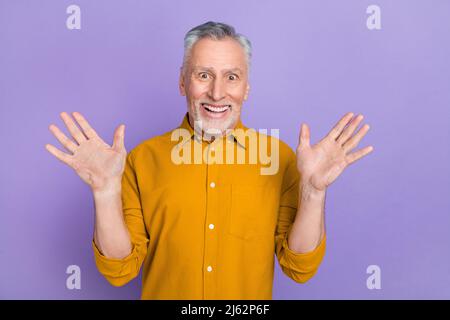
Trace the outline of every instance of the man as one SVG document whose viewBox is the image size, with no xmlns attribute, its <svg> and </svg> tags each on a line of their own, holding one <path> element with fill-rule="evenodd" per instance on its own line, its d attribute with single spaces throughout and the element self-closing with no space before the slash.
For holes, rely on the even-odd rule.
<svg viewBox="0 0 450 320">
<path fill-rule="evenodd" d="M 49 129 L 71 154 L 64 153 L 51 145 L 46 145 L 47 150 L 74 169 L 92 189 L 95 202 L 95 222 L 93 246 L 97 268 L 113 286 L 122 286 L 137 276 L 143 265 L 142 299 L 271 299 L 274 267 L 274 252 L 284 274 L 302 284 L 316 273 L 325 253 L 326 239 L 324 217 L 325 196 L 327 188 L 347 166 L 371 152 L 370 146 L 351 153 L 370 127 L 366 125 L 352 136 L 362 117 L 347 113 L 318 144 L 311 146 L 308 125 L 302 125 L 296 154 L 283 142 L 271 136 L 270 143 L 260 144 L 270 136 L 259 133 L 240 135 L 237 130 L 249 131 L 240 120 L 241 108 L 249 93 L 248 75 L 251 56 L 251 43 L 227 24 L 208 22 L 189 31 L 185 37 L 185 53 L 179 81 L 180 93 L 186 97 L 188 110 L 179 128 L 142 142 L 127 155 L 124 144 L 124 124 L 116 128 L 112 147 L 103 141 L 80 113 L 72 113 L 81 130 L 67 113 L 62 112 L 61 117 L 75 141 L 68 138 L 53 124 Z M 267 146 L 276 157 L 276 171 L 262 174 L 265 163 L 250 160 L 255 146 L 260 153 Z M 241 162 L 218 161 L 229 155 L 232 161 L 239 152 L 244 156 Z"/>
</svg>

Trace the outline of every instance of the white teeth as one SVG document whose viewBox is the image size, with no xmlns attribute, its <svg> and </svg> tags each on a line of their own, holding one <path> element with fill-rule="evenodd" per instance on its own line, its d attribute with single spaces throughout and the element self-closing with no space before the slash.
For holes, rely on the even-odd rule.
<svg viewBox="0 0 450 320">
<path fill-rule="evenodd" d="M 226 111 L 230 106 L 231 105 L 226 105 L 221 107 L 217 107 L 206 104 L 201 104 L 209 111 L 219 113 Z"/>
</svg>

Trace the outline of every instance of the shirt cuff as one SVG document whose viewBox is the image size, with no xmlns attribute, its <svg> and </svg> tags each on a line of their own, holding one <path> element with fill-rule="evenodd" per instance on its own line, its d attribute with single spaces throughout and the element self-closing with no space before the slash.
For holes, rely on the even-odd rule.
<svg viewBox="0 0 450 320">
<path fill-rule="evenodd" d="M 100 251 L 96 245 L 94 240 L 92 240 L 92 244 L 94 252 L 95 260 L 98 269 L 104 276 L 109 277 L 120 277 L 129 274 L 133 271 L 132 269 L 133 263 L 128 263 L 134 259 L 137 259 L 137 247 L 133 243 L 131 252 L 128 256 L 121 259 L 109 258 L 103 255 Z"/>
<path fill-rule="evenodd" d="M 298 253 L 290 249 L 288 245 L 288 237 L 290 233 L 292 226 L 292 224 L 284 238 L 282 246 L 283 246 L 285 250 L 285 261 L 290 268 L 295 271 L 303 273 L 308 273 L 316 270 L 319 266 L 324 256 L 326 249 L 326 233 L 320 243 L 315 249 L 309 252 L 303 253 Z"/>
</svg>

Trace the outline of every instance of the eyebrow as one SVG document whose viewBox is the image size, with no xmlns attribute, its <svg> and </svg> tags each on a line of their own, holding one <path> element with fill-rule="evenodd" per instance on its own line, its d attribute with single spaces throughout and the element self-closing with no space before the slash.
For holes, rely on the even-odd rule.
<svg viewBox="0 0 450 320">
<path fill-rule="evenodd" d="M 214 69 L 210 67 L 196 66 L 194 66 L 193 69 L 193 71 L 203 70 L 207 71 L 214 72 Z M 233 68 L 229 69 L 225 69 L 224 72 L 225 73 L 241 73 L 242 75 L 243 71 L 239 68 Z"/>
</svg>

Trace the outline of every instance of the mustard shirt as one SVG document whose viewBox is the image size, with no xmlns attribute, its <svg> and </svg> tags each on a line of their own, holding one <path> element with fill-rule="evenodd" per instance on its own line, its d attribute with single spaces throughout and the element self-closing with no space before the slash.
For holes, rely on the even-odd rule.
<svg viewBox="0 0 450 320">
<path fill-rule="evenodd" d="M 122 182 L 122 202 L 124 218 L 131 237 L 132 253 L 123 259 L 106 258 L 92 241 L 96 265 L 100 273 L 114 286 L 122 286 L 137 276 L 143 265 L 141 299 L 272 299 L 272 291 L 275 254 L 283 272 L 296 282 L 304 283 L 315 274 L 325 254 L 326 235 L 313 251 L 300 254 L 289 249 L 287 241 L 297 210 L 299 174 L 296 165 L 296 155 L 290 147 L 279 139 L 279 167 L 276 174 L 261 175 L 262 162 L 241 164 L 217 163 L 205 161 L 201 163 L 177 164 L 171 156 L 175 147 L 190 143 L 192 148 L 201 146 L 208 156 L 221 149 L 225 153 L 228 143 L 237 155 L 240 147 L 248 160 L 250 148 L 245 137 L 230 134 L 211 143 L 198 138 L 188 120 L 187 112 L 178 130 L 189 132 L 190 141 L 172 140 L 173 131 L 146 140 L 133 149 L 127 156 Z M 248 130 L 240 120 L 236 128 Z M 263 135 L 256 131 L 259 138 Z"/>
</svg>

